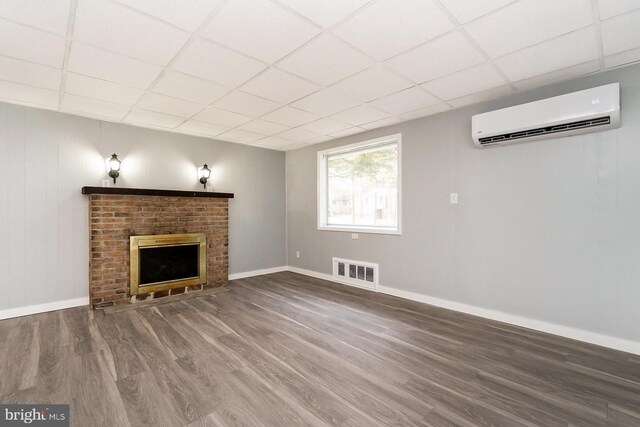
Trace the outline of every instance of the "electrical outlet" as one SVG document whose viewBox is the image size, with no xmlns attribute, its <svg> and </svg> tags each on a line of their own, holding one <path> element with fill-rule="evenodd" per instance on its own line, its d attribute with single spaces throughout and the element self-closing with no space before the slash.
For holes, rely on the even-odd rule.
<svg viewBox="0 0 640 427">
<path fill-rule="evenodd" d="M 359 239 L 359 235 L 356 233 L 352 233 L 351 235 L 351 239 L 355 240 Z"/>
<path fill-rule="evenodd" d="M 450 204 L 458 204 L 458 193 L 450 193 Z"/>
<path fill-rule="evenodd" d="M 301 254 L 300 256 L 300 251 L 296 251 L 296 258 L 300 258 Z"/>
</svg>

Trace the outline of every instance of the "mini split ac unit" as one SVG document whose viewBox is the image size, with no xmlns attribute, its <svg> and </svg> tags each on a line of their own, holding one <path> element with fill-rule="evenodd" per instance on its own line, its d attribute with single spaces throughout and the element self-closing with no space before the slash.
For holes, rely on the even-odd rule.
<svg viewBox="0 0 640 427">
<path fill-rule="evenodd" d="M 475 146 L 482 147 L 507 144 L 524 141 L 573 135 L 616 128 L 620 127 L 620 98 L 619 83 L 615 83 L 581 91 L 472 116 L 472 136 Z"/>
</svg>

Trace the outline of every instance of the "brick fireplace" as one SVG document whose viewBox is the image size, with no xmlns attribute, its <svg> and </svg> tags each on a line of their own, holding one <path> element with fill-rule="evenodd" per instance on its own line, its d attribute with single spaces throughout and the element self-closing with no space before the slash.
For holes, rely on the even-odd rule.
<svg viewBox="0 0 640 427">
<path fill-rule="evenodd" d="M 90 260 L 89 294 L 92 307 L 98 308 L 187 292 L 204 287 L 222 286 L 228 282 L 228 200 L 234 196 L 230 193 L 190 192 L 182 191 L 134 189 L 107 187 L 84 187 L 81 191 L 89 196 Z M 202 285 L 185 286 L 153 292 L 132 294 L 130 286 L 130 237 L 135 236 L 183 234 L 200 233 L 206 235 L 206 282 Z"/>
</svg>

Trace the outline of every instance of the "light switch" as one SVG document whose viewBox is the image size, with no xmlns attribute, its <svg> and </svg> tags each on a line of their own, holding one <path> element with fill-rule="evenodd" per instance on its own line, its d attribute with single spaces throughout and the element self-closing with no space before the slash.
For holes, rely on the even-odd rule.
<svg viewBox="0 0 640 427">
<path fill-rule="evenodd" d="M 359 239 L 359 235 L 356 233 L 352 233 L 351 236 L 352 239 L 355 240 Z"/>
<path fill-rule="evenodd" d="M 450 204 L 458 204 L 458 193 L 450 193 Z"/>
</svg>

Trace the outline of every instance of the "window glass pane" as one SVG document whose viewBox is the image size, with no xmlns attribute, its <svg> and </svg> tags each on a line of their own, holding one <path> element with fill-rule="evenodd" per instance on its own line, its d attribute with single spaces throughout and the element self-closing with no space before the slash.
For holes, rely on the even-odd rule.
<svg viewBox="0 0 640 427">
<path fill-rule="evenodd" d="M 397 143 L 364 148 L 359 150 L 327 156 L 327 225 L 344 225 L 397 228 L 397 207 L 398 152 Z"/>
</svg>

